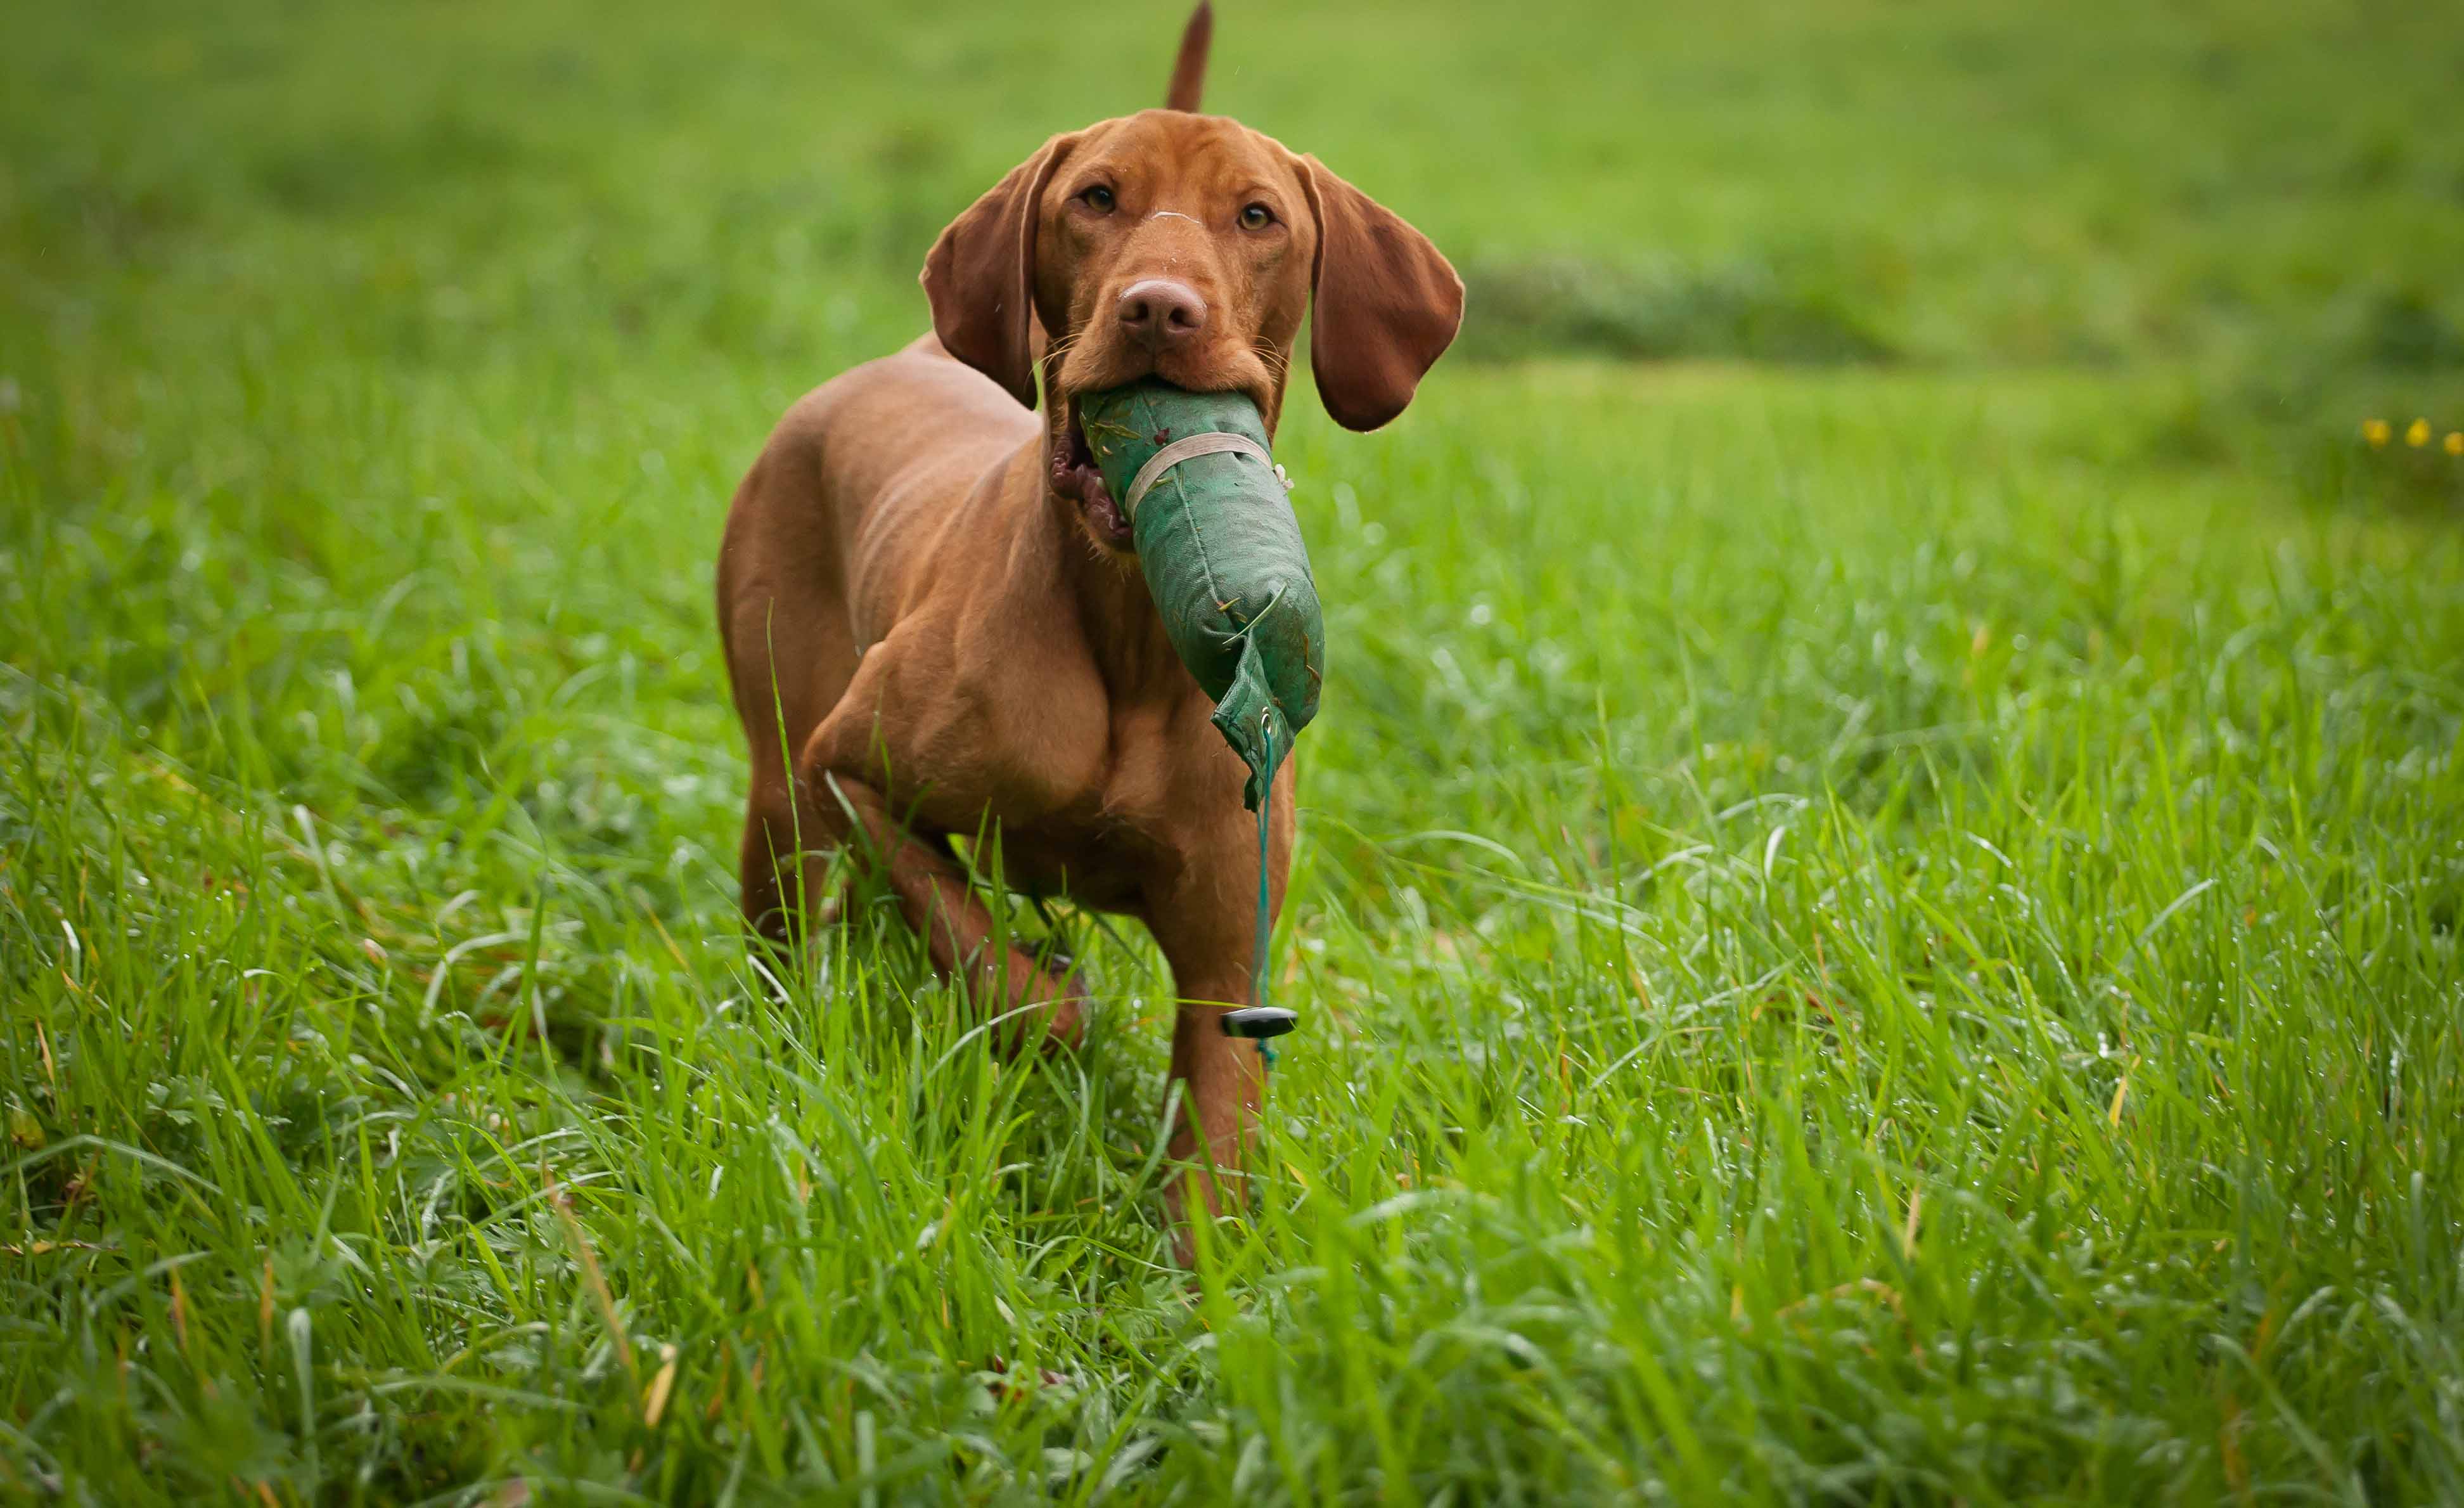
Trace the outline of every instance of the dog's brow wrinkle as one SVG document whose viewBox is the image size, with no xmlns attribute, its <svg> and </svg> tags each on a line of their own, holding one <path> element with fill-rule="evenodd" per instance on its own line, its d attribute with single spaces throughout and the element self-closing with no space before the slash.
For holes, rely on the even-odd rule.
<svg viewBox="0 0 2464 1508">
<path fill-rule="evenodd" d="M 1201 223 L 1195 218 L 1179 211 L 1158 211 L 1151 214 L 1150 218 L 1177 217 L 1189 221 L 1194 224 Z"/>
</svg>

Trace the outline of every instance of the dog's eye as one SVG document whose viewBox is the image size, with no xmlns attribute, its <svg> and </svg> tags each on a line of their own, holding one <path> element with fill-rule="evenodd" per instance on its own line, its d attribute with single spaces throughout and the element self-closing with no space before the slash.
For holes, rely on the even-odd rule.
<svg viewBox="0 0 2464 1508">
<path fill-rule="evenodd" d="M 1252 203 L 1243 209 L 1239 221 L 1243 228 L 1254 231 L 1264 229 L 1274 222 L 1273 212 L 1264 203 Z"/>
<path fill-rule="evenodd" d="M 1090 208 L 1100 213 L 1109 213 L 1115 208 L 1115 195 L 1108 186 L 1096 185 L 1083 190 L 1079 197 Z"/>
</svg>

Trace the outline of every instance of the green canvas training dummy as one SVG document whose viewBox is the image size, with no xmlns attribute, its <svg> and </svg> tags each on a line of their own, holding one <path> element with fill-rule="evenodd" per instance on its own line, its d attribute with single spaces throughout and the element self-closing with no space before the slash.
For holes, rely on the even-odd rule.
<svg viewBox="0 0 2464 1508">
<path fill-rule="evenodd" d="M 1316 711 L 1323 672 L 1324 626 L 1302 537 L 1254 404 L 1236 392 L 1192 393 L 1153 381 L 1080 399 L 1082 429 L 1109 489 L 1127 513 L 1145 577 L 1172 645 L 1199 684 L 1218 703 L 1214 723 L 1252 770 L 1243 799 L 1258 809 L 1281 762 Z"/>
<path fill-rule="evenodd" d="M 1235 393 L 1196 393 L 1150 381 L 1080 399 L 1081 427 L 1107 486 L 1128 516 L 1141 566 L 1170 642 L 1200 686 L 1218 703 L 1212 722 L 1251 769 L 1243 799 L 1258 814 L 1260 862 L 1253 1004 L 1226 1013 L 1222 1028 L 1228 1034 L 1264 1039 L 1292 1030 L 1294 1013 L 1266 1005 L 1265 987 L 1269 915 L 1265 872 L 1268 796 L 1276 770 L 1317 708 L 1324 666 L 1324 623 L 1297 520 L 1287 500 L 1288 484 L 1270 457 L 1261 414 L 1249 399 Z"/>
</svg>

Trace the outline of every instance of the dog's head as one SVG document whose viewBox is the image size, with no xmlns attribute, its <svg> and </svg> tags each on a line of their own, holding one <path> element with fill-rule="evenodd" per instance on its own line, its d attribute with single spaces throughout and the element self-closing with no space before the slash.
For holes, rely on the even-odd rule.
<svg viewBox="0 0 2464 1508">
<path fill-rule="evenodd" d="M 922 277 L 941 344 L 1032 407 L 1042 366 L 1055 491 L 1080 499 L 1089 535 L 1108 549 L 1127 549 L 1130 535 L 1078 433 L 1074 399 L 1152 376 L 1194 391 L 1238 391 L 1256 401 L 1271 431 L 1280 410 L 1290 353 L 1313 300 L 1312 370 L 1324 406 L 1341 425 L 1370 431 L 1396 417 L 1456 333 L 1463 309 L 1463 286 L 1448 261 L 1415 229 L 1317 163 L 1227 118 L 1195 115 L 1209 19 L 1203 5 L 1190 25 L 1167 109 L 1145 111 L 1053 138 L 947 227 L 930 253 Z"/>
</svg>

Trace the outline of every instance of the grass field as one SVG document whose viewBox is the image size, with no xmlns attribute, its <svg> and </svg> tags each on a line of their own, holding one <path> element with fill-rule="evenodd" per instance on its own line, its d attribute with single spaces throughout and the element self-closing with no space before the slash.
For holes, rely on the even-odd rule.
<svg viewBox="0 0 2464 1508">
<path fill-rule="evenodd" d="M 1388 432 L 1342 434 L 1298 393 L 1282 439 L 1331 619 L 1326 711 L 1302 747 L 1303 841 L 1277 968 L 1305 1023 L 1276 1072 L 1255 1208 L 1211 1231 L 1197 1278 L 1167 1266 L 1158 1164 L 1166 981 L 1142 934 L 1063 915 L 1104 994 L 1091 1044 L 1072 1060 L 1001 1066 L 900 927 L 866 905 L 782 987 L 747 962 L 730 876 L 744 765 L 710 622 L 710 561 L 733 482 L 794 394 L 922 327 L 913 271 L 937 226 L 1049 132 L 1155 100 L 1180 15 L 1159 7 L 449 6 L 56 7 L 11 15 L 0 78 L 0 1497 L 79 1502 L 1150 1501 L 2453 1502 L 2464 1497 L 2464 138 L 2446 128 L 2464 45 L 2453 8 L 2251 4 L 1554 6 L 1223 4 L 1210 102 L 1324 157 L 1454 253 L 1474 291 L 1464 344 Z"/>
</svg>

